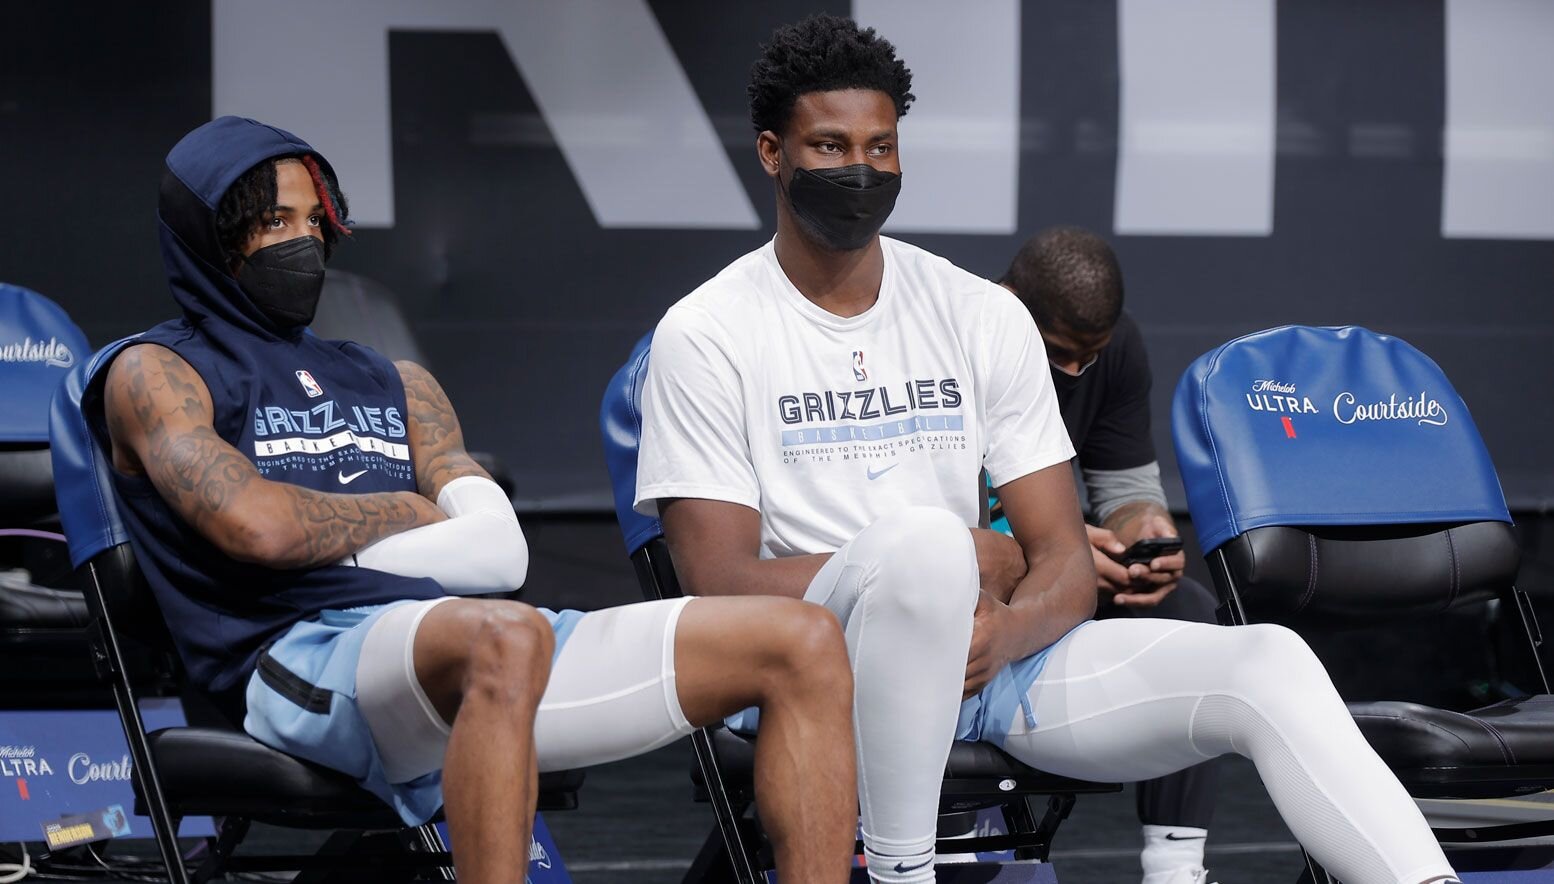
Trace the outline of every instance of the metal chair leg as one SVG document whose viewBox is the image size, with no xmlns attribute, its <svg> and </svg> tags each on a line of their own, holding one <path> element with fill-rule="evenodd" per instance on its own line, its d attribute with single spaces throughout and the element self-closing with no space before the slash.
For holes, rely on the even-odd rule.
<svg viewBox="0 0 1554 884">
<path fill-rule="evenodd" d="M 221 873 L 225 864 L 237 847 L 246 836 L 250 828 L 250 821 L 243 818 L 228 818 L 221 821 L 217 836 L 210 840 L 206 857 L 190 877 L 192 884 L 204 884 Z"/>
<path fill-rule="evenodd" d="M 697 760 L 720 833 L 724 842 L 737 884 L 760 884 L 761 879 L 752 860 L 751 846 L 747 844 L 739 822 L 740 813 L 735 812 L 725 789 L 720 766 L 718 762 L 710 731 L 704 728 L 692 734 L 691 739 Z"/>
<path fill-rule="evenodd" d="M 1544 693 L 1548 693 L 1550 689 L 1548 678 L 1543 664 L 1542 655 L 1543 636 L 1530 596 L 1518 587 L 1513 586 L 1511 591 L 1522 625 L 1530 646 L 1531 658 Z"/>
<path fill-rule="evenodd" d="M 1301 852 L 1304 866 L 1301 874 L 1296 884 L 1342 884 L 1334 878 L 1321 866 L 1302 848 Z"/>
<path fill-rule="evenodd" d="M 1048 797 L 1047 809 L 1037 824 L 1029 795 L 1016 805 L 1006 806 L 1004 814 L 1012 832 L 1031 833 L 1033 837 L 1030 846 L 1015 849 L 1016 860 L 1033 859 L 1047 863 L 1056 833 L 1061 824 L 1070 814 L 1076 802 L 1076 796 L 1072 794 L 1054 794 Z"/>
<path fill-rule="evenodd" d="M 177 843 L 177 828 L 163 793 L 133 689 L 107 608 L 95 565 L 89 565 L 90 585 L 96 616 L 92 645 L 95 665 L 102 676 L 111 682 L 113 696 L 133 765 L 132 776 L 143 800 L 170 884 L 190 884 Z"/>
<path fill-rule="evenodd" d="M 447 853 L 448 849 L 436 825 L 432 824 L 423 824 L 415 829 L 413 849 L 428 853 Z M 443 866 L 438 868 L 436 873 L 441 880 L 456 881 L 454 866 Z"/>
<path fill-rule="evenodd" d="M 732 880 L 733 866 L 728 854 L 728 848 L 719 827 L 715 825 L 708 833 L 701 847 L 681 880 L 682 884 L 718 884 Z"/>
</svg>

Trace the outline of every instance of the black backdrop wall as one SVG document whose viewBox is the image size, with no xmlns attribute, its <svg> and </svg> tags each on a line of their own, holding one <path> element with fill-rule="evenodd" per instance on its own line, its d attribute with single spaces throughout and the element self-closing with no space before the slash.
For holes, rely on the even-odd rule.
<svg viewBox="0 0 1554 884">
<path fill-rule="evenodd" d="M 603 229 L 594 215 L 511 56 L 494 32 L 389 30 L 388 39 L 394 226 L 363 230 L 335 258 L 339 266 L 380 279 L 398 292 L 433 366 L 460 410 L 471 444 L 506 458 L 530 507 L 604 509 L 608 497 L 595 416 L 602 387 L 639 335 L 678 297 L 771 234 L 771 191 L 755 165 L 743 91 L 754 49 L 776 25 L 818 10 L 848 13 L 849 3 L 779 0 L 757 4 L 664 0 L 648 3 L 762 220 L 762 230 Z M 1310 2 L 1276 6 L 1277 114 L 1272 234 L 1265 236 L 1113 236 L 1129 282 L 1129 307 L 1145 329 L 1156 374 L 1157 441 L 1174 482 L 1166 415 L 1174 380 L 1192 358 L 1229 337 L 1281 323 L 1358 324 L 1404 337 L 1441 362 L 1473 409 L 1515 509 L 1547 508 L 1554 499 L 1548 440 L 1554 437 L 1554 311 L 1549 298 L 1554 242 L 1452 238 L 1441 236 L 1446 10 L 1442 2 Z M 97 346 L 170 316 L 154 234 L 156 188 L 164 155 L 177 138 L 212 115 L 212 13 L 207 1 L 148 4 L 11 3 L 0 9 L 0 194 L 0 279 L 39 290 L 65 305 Z M 997 277 L 1024 236 L 1049 223 L 1078 223 L 1111 235 L 1117 171 L 1119 80 L 1118 10 L 1107 2 L 1040 0 L 1020 8 L 1018 233 L 1004 235 L 900 234 L 977 272 Z M 296 58 L 278 44 L 274 63 L 315 68 L 318 91 L 358 75 L 327 57 Z M 1365 131 L 1390 133 L 1384 150 L 1365 149 Z M 698 169 L 686 168 L 681 187 L 697 188 Z M 903 144 L 909 189 L 911 144 Z"/>
</svg>

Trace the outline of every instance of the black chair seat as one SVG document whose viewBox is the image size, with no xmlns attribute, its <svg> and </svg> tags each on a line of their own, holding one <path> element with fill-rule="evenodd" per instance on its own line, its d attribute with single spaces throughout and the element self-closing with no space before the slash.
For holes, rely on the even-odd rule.
<svg viewBox="0 0 1554 884">
<path fill-rule="evenodd" d="M 389 807 L 360 787 L 350 777 L 275 750 L 238 731 L 218 728 L 185 727 L 160 730 L 147 735 L 169 806 L 175 816 L 236 816 L 273 824 L 302 828 L 399 828 L 404 825 Z M 540 775 L 541 807 L 560 806 L 567 803 L 585 779 L 581 771 L 562 771 Z"/>
<path fill-rule="evenodd" d="M 952 744 L 941 794 L 941 810 L 948 812 L 975 808 L 1007 799 L 1010 795 L 1065 793 L 1100 793 L 1118 791 L 1122 785 L 1076 780 L 1044 772 L 1027 766 L 990 743 L 956 741 Z M 737 791 L 747 790 L 753 782 L 755 738 L 739 735 L 722 727 L 713 732 L 713 742 L 728 788 Z M 699 767 L 692 767 L 692 778 L 698 786 L 705 787 Z"/>
<path fill-rule="evenodd" d="M 0 582 L 0 629 L 48 629 L 85 627 L 91 618 L 84 597 L 80 592 Z"/>
<path fill-rule="evenodd" d="M 10 528 L 32 525 L 56 513 L 50 448 L 44 443 L 0 443 L 0 487 L 6 490 L 5 496 L 0 496 L 0 525 Z"/>
<path fill-rule="evenodd" d="M 1491 797 L 1538 791 L 1554 781 L 1554 696 L 1545 694 L 1505 701 L 1465 713 L 1398 701 L 1352 703 L 1348 706 L 1362 732 L 1383 759 L 1419 797 Z"/>
<path fill-rule="evenodd" d="M 92 656 L 91 637 L 87 628 L 37 627 L 15 627 L 0 622 L 0 695 L 7 707 L 36 709 L 112 707 L 110 690 L 100 684 Z"/>
<path fill-rule="evenodd" d="M 90 636 L 87 629 L 90 619 L 84 596 L 79 592 L 46 588 L 0 578 L 0 695 L 31 707 L 75 706 L 88 696 L 99 697 L 94 705 L 102 704 L 107 692 L 99 685 L 90 650 Z"/>
<path fill-rule="evenodd" d="M 1024 764 L 997 747 L 985 742 L 954 741 L 945 769 L 946 781 L 965 779 L 989 779 L 1012 780 L 1016 784 L 1008 791 L 1037 792 L 1076 792 L 1081 793 L 1114 791 L 1120 788 L 1119 784 L 1093 782 L 1073 779 L 1039 770 Z"/>
</svg>

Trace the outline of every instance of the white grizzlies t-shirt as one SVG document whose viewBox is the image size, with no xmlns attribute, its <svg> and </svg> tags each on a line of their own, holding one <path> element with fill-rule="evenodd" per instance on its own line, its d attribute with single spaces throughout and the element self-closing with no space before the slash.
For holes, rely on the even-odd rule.
<svg viewBox="0 0 1554 884">
<path fill-rule="evenodd" d="M 980 515 L 979 470 L 985 466 L 995 487 L 1075 456 L 1058 410 L 1043 344 L 1027 309 L 1009 291 L 914 246 L 883 237 L 884 274 L 877 304 L 858 317 L 840 318 L 812 304 L 787 279 L 770 244 L 745 255 L 672 307 L 656 329 L 644 393 L 636 509 L 653 516 L 658 499 L 688 497 L 734 502 L 760 512 L 762 557 L 834 552 L 881 516 L 915 504 L 945 508 L 975 527 Z"/>
</svg>

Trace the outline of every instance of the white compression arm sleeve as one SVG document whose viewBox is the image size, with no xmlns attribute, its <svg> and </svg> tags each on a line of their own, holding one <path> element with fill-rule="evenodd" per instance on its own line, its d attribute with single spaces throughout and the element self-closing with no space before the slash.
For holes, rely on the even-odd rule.
<svg viewBox="0 0 1554 884">
<path fill-rule="evenodd" d="M 445 484 L 436 502 L 449 518 L 445 521 L 396 534 L 371 545 L 341 562 L 410 577 L 427 577 L 437 580 L 449 594 L 472 594 L 511 591 L 522 586 L 527 575 L 528 553 L 526 541 L 510 501 L 495 482 L 480 476 L 463 476 Z"/>
</svg>

